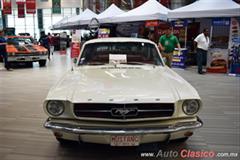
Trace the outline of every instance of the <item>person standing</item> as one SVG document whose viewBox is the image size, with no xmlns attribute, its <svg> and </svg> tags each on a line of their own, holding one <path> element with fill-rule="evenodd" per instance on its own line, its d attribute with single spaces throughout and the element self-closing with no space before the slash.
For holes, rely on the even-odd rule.
<svg viewBox="0 0 240 160">
<path fill-rule="evenodd" d="M 11 71 L 10 66 L 9 68 L 8 58 L 8 54 L 6 50 L 7 41 L 6 40 L 4 36 L 4 31 L 2 30 L 0 30 L 0 56 L 2 56 L 4 61 L 5 68 L 9 71 Z"/>
<path fill-rule="evenodd" d="M 45 47 L 48 51 L 48 58 L 50 61 L 50 45 L 48 36 L 46 35 L 44 31 L 41 31 L 40 36 L 40 37 L 39 41 L 41 46 Z"/>
<path fill-rule="evenodd" d="M 175 37 L 172 33 L 171 27 L 169 27 L 165 32 L 165 34 L 160 37 L 159 42 L 159 47 L 162 52 L 161 51 L 162 56 L 166 58 L 166 65 L 171 68 L 172 64 L 173 52 L 175 49 L 175 47 L 178 47 L 180 53 L 181 48 L 180 50 L 180 44 L 176 36 Z"/>
<path fill-rule="evenodd" d="M 156 43 L 155 34 L 154 36 L 154 31 L 149 31 L 148 38 L 150 40 Z"/>
<path fill-rule="evenodd" d="M 53 56 L 54 48 L 53 42 L 53 38 L 51 34 L 51 33 L 48 33 L 48 38 L 50 49 L 50 54 L 52 54 Z"/>
<path fill-rule="evenodd" d="M 202 71 L 203 61 L 206 61 L 207 57 L 207 53 L 209 46 L 210 42 L 209 37 L 209 33 L 208 29 L 205 28 L 202 33 L 197 36 L 194 40 L 194 45 L 195 51 L 197 54 L 197 58 L 198 72 L 199 74 L 203 74 L 206 73 Z"/>
</svg>

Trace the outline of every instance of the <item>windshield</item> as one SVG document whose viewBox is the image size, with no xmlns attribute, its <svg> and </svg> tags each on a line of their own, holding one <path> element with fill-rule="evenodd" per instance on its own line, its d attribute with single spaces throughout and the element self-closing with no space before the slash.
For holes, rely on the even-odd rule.
<svg viewBox="0 0 240 160">
<path fill-rule="evenodd" d="M 160 57 L 155 46 L 154 45 L 149 43 L 133 42 L 113 42 L 111 43 L 98 43 L 88 44 L 85 46 L 80 58 L 79 65 L 92 65 L 90 64 L 98 65 L 107 64 L 111 63 L 111 60 L 119 60 L 118 62 L 121 64 L 130 64 L 134 65 L 143 64 L 162 65 L 162 62 Z"/>
<path fill-rule="evenodd" d="M 9 43 L 7 44 L 20 45 L 29 44 L 33 44 L 33 39 L 30 37 L 16 37 L 12 38 L 8 38 L 7 42 Z"/>
</svg>

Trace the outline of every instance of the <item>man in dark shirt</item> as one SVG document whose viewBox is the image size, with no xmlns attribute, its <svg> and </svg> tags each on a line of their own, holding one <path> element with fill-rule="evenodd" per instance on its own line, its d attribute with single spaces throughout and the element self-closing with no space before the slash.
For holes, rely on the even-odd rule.
<svg viewBox="0 0 240 160">
<path fill-rule="evenodd" d="M 40 36 L 40 37 L 39 41 L 41 46 L 45 47 L 48 51 L 48 58 L 50 61 L 50 45 L 48 36 L 46 35 L 44 31 L 41 31 Z"/>
<path fill-rule="evenodd" d="M 2 56 L 4 61 L 5 67 L 9 72 L 11 70 L 9 66 L 8 59 L 8 55 L 6 50 L 6 46 L 7 42 L 5 38 L 4 37 L 4 31 L 2 30 L 0 30 L 0 56 Z"/>
</svg>

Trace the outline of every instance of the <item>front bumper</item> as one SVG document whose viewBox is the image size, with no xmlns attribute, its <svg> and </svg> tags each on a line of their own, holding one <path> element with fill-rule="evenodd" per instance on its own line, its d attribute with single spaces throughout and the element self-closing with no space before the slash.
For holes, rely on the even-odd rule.
<svg viewBox="0 0 240 160">
<path fill-rule="evenodd" d="M 197 121 L 189 122 L 180 122 L 173 125 L 170 125 L 153 128 L 118 128 L 120 129 L 112 128 L 87 128 L 76 125 L 69 124 L 63 123 L 51 122 L 50 118 L 45 122 L 44 127 L 55 131 L 63 132 L 81 135 L 83 134 L 92 135 L 138 135 L 157 134 L 168 134 L 176 132 L 191 130 L 196 129 L 202 127 L 203 123 L 199 117 L 197 117 Z"/>
<path fill-rule="evenodd" d="M 43 60 L 47 60 L 47 55 L 33 55 L 29 56 L 9 56 L 8 59 L 9 62 L 33 62 Z"/>
</svg>

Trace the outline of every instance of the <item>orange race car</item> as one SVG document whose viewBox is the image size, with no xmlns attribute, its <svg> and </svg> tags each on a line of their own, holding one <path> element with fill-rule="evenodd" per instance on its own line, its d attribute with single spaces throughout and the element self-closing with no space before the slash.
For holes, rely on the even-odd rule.
<svg viewBox="0 0 240 160">
<path fill-rule="evenodd" d="M 48 50 L 42 46 L 35 44 L 33 38 L 30 36 L 8 36 L 6 37 L 7 41 L 7 45 L 6 48 L 8 55 L 8 62 L 25 62 L 30 63 L 35 62 L 39 62 L 40 67 L 44 66 L 46 65 L 47 57 L 48 57 L 47 54 Z"/>
</svg>

